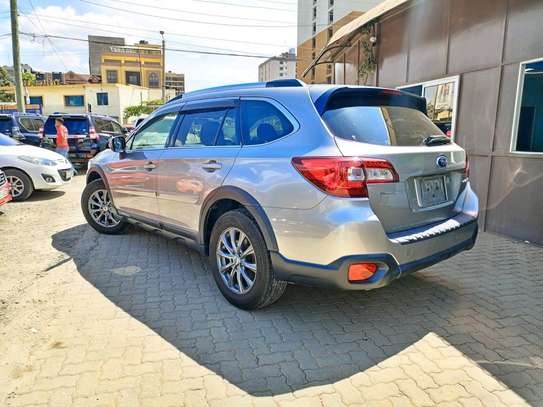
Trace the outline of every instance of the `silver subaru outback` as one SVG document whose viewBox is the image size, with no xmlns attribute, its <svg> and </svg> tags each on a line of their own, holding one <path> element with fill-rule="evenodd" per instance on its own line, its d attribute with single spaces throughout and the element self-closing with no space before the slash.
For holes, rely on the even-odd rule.
<svg viewBox="0 0 543 407">
<path fill-rule="evenodd" d="M 144 121 L 128 138 L 114 137 L 109 147 L 89 162 L 86 187 L 82 195 L 82 209 L 89 224 L 100 233 L 120 233 L 131 223 L 155 230 L 184 242 L 209 257 L 213 276 L 222 294 L 233 304 L 244 309 L 254 309 L 270 305 L 281 296 L 289 282 L 354 290 L 368 290 L 384 286 L 398 278 L 436 263 L 473 246 L 477 235 L 478 199 L 470 186 L 466 153 L 427 118 L 425 99 L 392 89 L 333 85 L 306 85 L 294 79 L 221 87 L 188 93 L 167 103 Z"/>
</svg>

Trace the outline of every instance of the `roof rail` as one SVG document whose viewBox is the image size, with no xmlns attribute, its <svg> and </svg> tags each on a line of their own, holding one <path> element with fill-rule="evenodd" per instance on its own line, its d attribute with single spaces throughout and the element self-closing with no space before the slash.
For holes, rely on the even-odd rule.
<svg viewBox="0 0 543 407">
<path fill-rule="evenodd" d="M 199 90 L 193 91 L 183 94 L 177 96 L 171 99 L 166 103 L 168 103 L 188 97 L 197 96 L 203 94 L 241 89 L 267 88 L 278 87 L 300 87 L 305 86 L 305 83 L 299 80 L 295 79 L 281 79 L 265 82 L 261 82 L 247 83 L 228 85 L 216 87 L 207 88 Z"/>
<path fill-rule="evenodd" d="M 267 88 L 276 87 L 302 87 L 306 84 L 302 81 L 297 79 L 281 79 L 277 80 L 273 80 L 265 83 Z"/>
</svg>

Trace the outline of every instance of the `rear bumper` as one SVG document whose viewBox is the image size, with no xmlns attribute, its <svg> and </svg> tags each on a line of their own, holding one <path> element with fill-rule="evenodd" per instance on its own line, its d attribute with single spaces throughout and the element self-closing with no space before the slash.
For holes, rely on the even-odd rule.
<svg viewBox="0 0 543 407">
<path fill-rule="evenodd" d="M 389 253 L 354 255 L 343 257 L 327 265 L 322 265 L 300 262 L 287 259 L 277 252 L 270 252 L 273 267 L 278 279 L 294 283 L 311 286 L 328 287 L 350 290 L 370 290 L 388 285 L 392 281 L 445 260 L 463 251 L 472 249 L 475 243 L 479 231 L 476 222 L 473 227 L 472 235 L 469 239 L 444 250 L 421 259 L 401 264 Z M 370 279 L 363 282 L 351 283 L 348 279 L 348 271 L 350 264 L 369 262 L 380 264 L 378 270 Z"/>
</svg>

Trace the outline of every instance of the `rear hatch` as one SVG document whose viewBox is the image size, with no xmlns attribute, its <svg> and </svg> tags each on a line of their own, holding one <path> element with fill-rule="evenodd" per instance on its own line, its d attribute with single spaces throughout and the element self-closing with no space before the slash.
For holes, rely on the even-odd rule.
<svg viewBox="0 0 543 407">
<path fill-rule="evenodd" d="M 466 156 L 464 150 L 455 144 L 426 116 L 424 99 L 397 91 L 370 88 L 342 88 L 327 98 L 326 105 L 320 107 L 323 120 L 334 137 L 339 149 L 344 156 L 376 158 L 387 160 L 392 164 L 398 175 L 399 181 L 391 183 L 378 183 L 368 185 L 368 196 L 372 209 L 379 219 L 387 233 L 398 232 L 448 219 L 458 214 L 459 210 L 455 205 L 458 198 L 464 187 Z"/>
<path fill-rule="evenodd" d="M 90 137 L 90 127 L 88 118 L 85 116 L 70 116 L 66 115 L 62 116 L 64 124 L 68 131 L 68 142 L 71 151 L 90 151 L 93 147 L 93 142 Z M 49 116 L 44 126 L 44 130 L 45 136 L 53 140 L 56 140 L 55 118 L 59 116 Z"/>
</svg>

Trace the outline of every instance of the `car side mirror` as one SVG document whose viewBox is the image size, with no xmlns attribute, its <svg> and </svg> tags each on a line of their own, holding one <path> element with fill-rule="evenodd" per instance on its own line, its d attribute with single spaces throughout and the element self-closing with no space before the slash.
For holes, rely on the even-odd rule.
<svg viewBox="0 0 543 407">
<path fill-rule="evenodd" d="M 127 135 L 131 132 L 131 129 L 127 127 L 123 127 L 123 132 L 126 136 Z"/>
<path fill-rule="evenodd" d="M 120 153 L 120 152 L 124 152 L 126 149 L 126 141 L 124 136 L 115 136 L 110 139 L 110 148 L 112 151 Z"/>
</svg>

